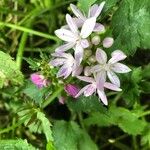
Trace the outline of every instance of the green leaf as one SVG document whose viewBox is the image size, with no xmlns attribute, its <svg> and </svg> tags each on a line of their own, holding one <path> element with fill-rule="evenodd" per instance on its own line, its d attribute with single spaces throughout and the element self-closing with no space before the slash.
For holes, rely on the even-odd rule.
<svg viewBox="0 0 150 150">
<path fill-rule="evenodd" d="M 97 146 L 96 145 L 91 139 L 90 137 L 84 130 L 80 129 L 78 125 L 74 122 L 73 121 L 69 122 L 62 121 L 58 121 L 54 124 L 53 128 L 54 146 L 55 146 L 57 150 L 98 150 Z"/>
<path fill-rule="evenodd" d="M 112 106 L 111 108 L 110 106 L 109 115 L 110 113 L 111 122 L 115 125 L 117 125 L 125 132 L 132 135 L 136 135 L 141 134 L 144 129 L 146 125 L 146 122 L 143 120 L 138 119 L 138 115 L 136 115 L 136 114 L 132 112 L 127 109 L 120 107 Z"/>
<path fill-rule="evenodd" d="M 25 87 L 22 92 L 32 99 L 34 102 L 40 105 L 42 105 L 40 104 L 44 101 L 42 100 L 45 100 L 46 96 L 50 94 L 50 90 L 51 89 L 47 88 L 42 87 L 44 88 L 39 88 L 31 82 L 27 82 L 26 86 Z"/>
<path fill-rule="evenodd" d="M 44 133 L 46 137 L 47 141 L 53 141 L 52 132 L 50 127 L 52 126 L 48 119 L 46 118 L 44 113 L 40 112 L 37 112 L 37 118 L 40 122 L 41 120 L 41 125 Z"/>
<path fill-rule="evenodd" d="M 82 10 L 87 14 L 90 7 L 90 6 L 96 2 L 96 0 L 79 0 L 79 5 Z"/>
<path fill-rule="evenodd" d="M 146 147 L 146 144 L 149 148 L 150 146 L 150 129 L 149 124 L 148 126 L 144 132 L 143 133 L 141 140 L 141 145 L 145 145 Z"/>
<path fill-rule="evenodd" d="M 38 150 L 32 146 L 33 145 L 28 144 L 26 140 L 23 140 L 19 139 L 17 140 L 0 140 L 0 149 L 3 150 Z"/>
<path fill-rule="evenodd" d="M 22 107 L 22 110 L 19 110 L 18 114 L 19 116 L 20 121 L 25 120 L 24 122 L 25 126 L 28 126 L 31 132 L 40 133 L 44 133 L 46 137 L 47 141 L 47 142 L 52 141 L 53 141 L 52 133 L 51 128 L 52 125 L 51 124 L 47 118 L 46 118 L 44 113 L 39 110 L 41 109 L 37 108 L 34 108 L 34 106 L 27 106 L 29 105 Z"/>
<path fill-rule="evenodd" d="M 3 53 L 5 52 L 0 51 L 0 87 L 1 89 L 4 85 L 5 82 L 6 84 L 9 80 L 12 84 L 19 85 L 17 84 L 22 84 L 23 82 L 23 75 L 19 70 L 17 66 L 15 61 L 13 61 L 11 57 L 7 54 Z"/>
<path fill-rule="evenodd" d="M 97 96 L 92 96 L 88 97 L 82 96 L 80 97 L 76 100 L 72 100 L 72 99 L 67 101 L 67 104 L 69 108 L 77 112 L 81 111 L 85 112 L 98 111 L 102 112 L 106 112 L 107 110 L 102 104 L 99 100 Z"/>
<path fill-rule="evenodd" d="M 136 51 L 137 48 L 143 48 L 147 49 L 150 48 L 150 41 L 149 43 L 150 35 L 150 31 L 149 27 L 150 25 L 150 21 L 149 0 L 123 0 L 120 4 L 119 8 L 118 9 L 115 13 L 112 18 L 112 22 L 113 34 L 116 40 L 112 48 L 113 50 L 118 48 L 122 50 L 127 54 L 129 55 L 133 55 Z"/>
<path fill-rule="evenodd" d="M 126 76 L 124 76 L 123 81 L 123 96 L 122 96 L 126 103 L 127 104 L 130 106 L 132 106 L 135 102 L 139 100 L 141 91 L 140 88 L 139 82 L 140 84 L 142 77 L 142 72 L 141 67 L 137 68 L 134 68 L 130 74 Z M 127 83 L 129 84 L 126 84 Z"/>
</svg>

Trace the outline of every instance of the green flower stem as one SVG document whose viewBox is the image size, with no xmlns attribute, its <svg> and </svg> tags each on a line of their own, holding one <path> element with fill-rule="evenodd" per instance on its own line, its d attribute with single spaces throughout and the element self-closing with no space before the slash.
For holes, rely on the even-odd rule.
<svg viewBox="0 0 150 150">
<path fill-rule="evenodd" d="M 18 123 L 12 125 L 12 126 L 2 129 L 0 129 L 0 134 L 2 134 L 10 131 L 13 130 L 18 127 L 23 123 L 24 123 L 24 122 L 26 118 L 24 119 L 23 120 L 18 122 Z"/>
<path fill-rule="evenodd" d="M 36 35 L 42 37 L 53 40 L 56 42 L 58 41 L 58 38 L 52 35 L 47 34 L 42 32 L 37 31 L 24 27 L 9 23 L 1 22 L 0 21 L 0 26 L 4 26 L 15 29 L 25 32 Z"/>
<path fill-rule="evenodd" d="M 24 50 L 27 39 L 28 35 L 27 31 L 26 33 L 25 31 L 22 35 L 21 40 L 19 46 L 18 52 L 16 58 L 16 62 L 19 69 L 21 69 L 22 61 Z"/>
<path fill-rule="evenodd" d="M 59 88 L 51 95 L 50 96 L 42 105 L 42 108 L 44 108 L 50 104 L 63 90 L 64 89 L 63 86 L 59 86 L 61 87 L 57 87 Z"/>
</svg>

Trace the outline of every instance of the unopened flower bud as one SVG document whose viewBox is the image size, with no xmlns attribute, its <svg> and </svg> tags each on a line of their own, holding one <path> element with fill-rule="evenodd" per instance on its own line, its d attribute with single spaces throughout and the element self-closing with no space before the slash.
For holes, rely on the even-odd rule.
<svg viewBox="0 0 150 150">
<path fill-rule="evenodd" d="M 89 43 L 87 39 L 82 39 L 81 42 L 81 46 L 84 48 L 88 48 L 89 47 Z"/>
<path fill-rule="evenodd" d="M 92 55 L 92 51 L 90 49 L 86 49 L 85 51 L 84 49 L 84 54 L 85 58 L 86 58 Z"/>
<path fill-rule="evenodd" d="M 91 44 L 98 45 L 100 42 L 100 36 L 96 35 L 98 36 L 95 36 L 93 37 L 91 42 L 93 43 Z"/>
<path fill-rule="evenodd" d="M 32 73 L 30 77 L 32 82 L 39 88 L 45 87 L 50 83 L 47 79 L 46 80 L 44 76 L 37 73 L 33 73 L 33 75 Z"/>
<path fill-rule="evenodd" d="M 108 48 L 109 48 L 113 45 L 114 41 L 114 39 L 110 37 L 106 37 L 103 41 L 103 47 Z"/>
<path fill-rule="evenodd" d="M 95 63 L 96 62 L 96 58 L 93 54 L 92 56 L 90 56 L 89 60 L 91 63 Z"/>
<path fill-rule="evenodd" d="M 76 98 L 74 97 L 78 94 L 79 90 L 79 89 L 76 85 L 72 84 L 68 84 L 66 85 L 65 85 L 64 89 L 66 92 L 68 94 L 74 98 Z"/>
<path fill-rule="evenodd" d="M 90 76 L 92 74 L 90 70 L 92 69 L 90 68 L 92 67 L 86 66 L 84 70 L 84 75 L 86 76 Z"/>
</svg>

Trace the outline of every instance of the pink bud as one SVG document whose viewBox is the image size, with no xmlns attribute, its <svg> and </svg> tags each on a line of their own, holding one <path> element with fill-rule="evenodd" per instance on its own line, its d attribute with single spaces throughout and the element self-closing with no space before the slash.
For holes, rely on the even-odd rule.
<svg viewBox="0 0 150 150">
<path fill-rule="evenodd" d="M 66 85 L 65 85 L 64 89 L 66 92 L 68 94 L 74 98 L 76 98 L 74 97 L 78 94 L 79 90 L 79 89 L 76 85 L 72 84 L 68 84 Z"/>
<path fill-rule="evenodd" d="M 113 45 L 114 41 L 114 39 L 110 37 L 106 37 L 103 41 L 103 47 L 108 48 L 109 48 Z"/>
<path fill-rule="evenodd" d="M 44 76 L 37 73 L 32 73 L 34 74 L 31 74 L 30 78 L 33 83 L 39 88 L 46 87 L 48 85 L 49 81 L 46 80 Z"/>
</svg>

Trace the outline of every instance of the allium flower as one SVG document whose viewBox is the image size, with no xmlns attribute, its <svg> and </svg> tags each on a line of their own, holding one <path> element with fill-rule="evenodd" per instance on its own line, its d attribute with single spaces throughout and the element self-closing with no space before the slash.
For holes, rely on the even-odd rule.
<svg viewBox="0 0 150 150">
<path fill-rule="evenodd" d="M 73 56 L 69 53 L 67 53 L 69 54 L 65 53 L 61 52 L 63 53 L 53 53 L 52 56 L 56 57 L 58 58 L 56 58 L 50 62 L 51 65 L 56 66 L 61 66 L 61 67 L 58 73 L 57 72 L 57 77 L 64 77 L 64 79 L 67 78 L 72 72 L 72 76 L 80 75 L 81 71 L 82 73 L 82 68 L 81 66 L 77 66 L 76 63 L 76 62 Z"/>
<path fill-rule="evenodd" d="M 98 95 L 100 100 L 106 105 L 108 105 L 108 103 L 106 95 L 104 91 L 104 87 L 105 88 L 115 91 L 121 91 L 121 89 L 115 85 L 107 82 L 105 82 L 103 87 L 99 87 L 99 83 L 98 85 L 96 81 L 94 78 L 91 77 L 79 76 L 77 78 L 83 81 L 90 83 L 90 84 L 87 85 L 81 89 L 75 97 L 77 98 L 79 96 L 83 93 L 85 97 L 86 96 L 87 97 L 92 95 L 93 93 L 97 92 Z"/>
<path fill-rule="evenodd" d="M 37 73 L 33 73 L 33 75 L 32 73 L 30 77 L 32 82 L 39 88 L 46 87 L 49 83 L 50 82 L 46 79 L 45 78 L 44 76 Z"/>
<path fill-rule="evenodd" d="M 65 85 L 64 89 L 66 92 L 68 94 L 74 98 L 76 98 L 74 97 L 78 94 L 79 90 L 79 89 L 76 85 L 72 84 L 68 84 L 66 85 Z"/>
<path fill-rule="evenodd" d="M 72 18 L 68 13 L 66 16 L 66 20 L 68 25 L 70 29 L 71 30 L 66 29 L 62 29 L 62 28 L 55 31 L 55 33 L 58 37 L 64 41 L 68 42 L 67 43 L 61 46 L 56 49 L 56 52 L 63 52 L 71 48 L 73 48 L 75 52 L 75 60 L 77 61 L 77 65 L 81 65 L 80 64 L 83 58 L 84 48 L 87 48 L 89 45 L 89 43 L 87 39 L 86 38 L 91 34 L 93 30 L 95 25 L 96 19 L 95 17 L 92 17 L 86 20 L 83 25 L 81 29 L 81 31 L 80 33 L 76 24 Z"/>
<path fill-rule="evenodd" d="M 77 18 L 74 18 L 74 20 L 79 28 L 80 27 L 81 27 L 87 19 L 92 18 L 90 17 L 94 17 L 97 18 L 100 14 L 104 6 L 105 2 L 103 2 L 99 5 L 95 4 L 94 5 L 90 7 L 88 14 L 88 16 L 85 16 L 75 5 L 71 4 L 70 5 L 71 9 Z M 105 28 L 102 24 L 98 23 L 96 23 L 93 31 L 98 32 L 104 32 Z"/>
<path fill-rule="evenodd" d="M 111 82 L 119 87 L 120 87 L 120 81 L 118 77 L 115 73 L 126 73 L 131 71 L 131 69 L 125 65 L 121 63 L 118 62 L 122 60 L 123 60 L 127 57 L 123 52 L 119 50 L 115 50 L 111 55 L 112 57 L 108 62 L 107 64 L 107 56 L 105 52 L 106 51 L 102 51 L 104 50 L 98 48 L 96 52 L 96 60 L 97 60 L 99 64 L 94 66 L 93 68 L 92 66 L 91 72 L 96 73 L 96 79 L 98 84 L 99 82 L 99 86 L 103 86 L 104 82 L 105 84 L 106 78 L 106 73 L 108 77 Z"/>
</svg>

